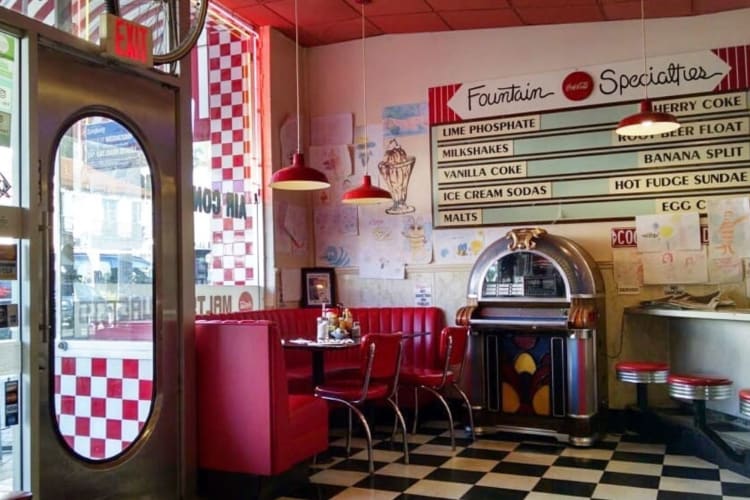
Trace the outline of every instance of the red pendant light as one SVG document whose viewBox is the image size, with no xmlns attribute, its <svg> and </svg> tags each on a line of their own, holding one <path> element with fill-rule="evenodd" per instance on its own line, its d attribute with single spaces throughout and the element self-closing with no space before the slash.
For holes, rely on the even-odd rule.
<svg viewBox="0 0 750 500">
<path fill-rule="evenodd" d="M 617 135 L 632 136 L 643 136 L 667 133 L 678 129 L 680 125 L 676 118 L 672 115 L 668 113 L 658 112 L 654 112 L 652 108 L 652 102 L 648 99 L 643 99 L 640 104 L 640 112 L 623 118 L 618 124 L 616 131 Z"/>
<path fill-rule="evenodd" d="M 286 190 L 316 190 L 328 188 L 330 184 L 325 174 L 316 169 L 305 166 L 303 154 L 298 151 L 293 154 L 292 164 L 276 171 L 272 176 L 269 184 L 270 188 Z"/>
<path fill-rule="evenodd" d="M 361 4 L 362 18 L 362 65 L 363 87 L 363 115 L 364 123 L 363 127 L 364 133 L 364 156 L 365 172 L 362 185 L 348 191 L 343 196 L 342 203 L 356 205 L 368 205 L 392 202 L 392 197 L 390 192 L 379 187 L 372 185 L 371 178 L 368 172 L 369 156 L 367 134 L 367 115 L 366 86 L 366 73 L 365 69 L 366 65 L 365 48 L 365 20 L 364 7 L 365 3 L 369 3 L 370 0 L 356 0 Z"/>
<path fill-rule="evenodd" d="M 378 204 L 392 201 L 391 194 L 387 191 L 371 184 L 371 175 L 365 174 L 363 178 L 363 184 L 346 192 L 343 196 L 342 203 L 347 204 L 365 205 L 374 204 Z"/>
<path fill-rule="evenodd" d="M 316 169 L 305 166 L 303 154 L 301 152 L 301 137 L 300 128 L 301 124 L 300 105 L 299 72 L 299 55 L 298 10 L 297 0 L 295 0 L 294 6 L 295 10 L 295 64 L 296 86 L 297 132 L 297 149 L 293 156 L 291 165 L 282 168 L 273 173 L 269 186 L 274 189 L 289 190 L 318 190 L 328 188 L 330 184 L 325 174 Z"/>
<path fill-rule="evenodd" d="M 648 87 L 644 86 L 645 97 L 640 104 L 640 112 L 623 118 L 619 123 L 615 131 L 618 135 L 629 136 L 646 136 L 667 133 L 678 129 L 680 125 L 676 118 L 672 115 L 668 113 L 658 112 L 653 111 L 652 104 L 648 96 Z M 645 24 L 645 15 L 644 0 L 641 0 L 642 49 L 644 64 L 644 74 L 647 70 Z"/>
</svg>

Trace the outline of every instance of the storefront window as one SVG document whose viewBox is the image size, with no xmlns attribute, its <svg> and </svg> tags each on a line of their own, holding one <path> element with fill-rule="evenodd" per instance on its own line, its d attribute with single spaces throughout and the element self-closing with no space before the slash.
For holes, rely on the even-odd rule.
<svg viewBox="0 0 750 500">
<path fill-rule="evenodd" d="M 29 243 L 23 237 L 24 232 L 20 218 L 13 215 L 23 210 L 24 201 L 28 198 L 28 176 L 20 169 L 20 125 L 21 110 L 19 97 L 21 93 L 19 41 L 15 36 L 0 32 L 0 215 L 6 222 L 5 235 L 0 240 L 0 360 L 0 388 L 6 391 L 5 405 L 0 416 L 0 495 L 21 487 L 24 450 L 22 437 L 27 423 L 24 418 L 28 391 L 28 377 L 23 377 L 23 348 L 22 339 L 28 338 L 29 332 L 24 320 L 28 307 L 26 291 L 29 278 L 28 272 L 21 264 Z"/>
<path fill-rule="evenodd" d="M 260 148 L 257 124 L 257 34 L 212 3 L 204 35 L 193 53 L 193 125 L 195 257 L 196 297 L 196 314 L 203 314 L 259 308 L 262 282 L 262 225 Z"/>
<path fill-rule="evenodd" d="M 15 181 L 13 173 L 16 160 L 13 155 L 14 141 L 17 141 L 18 130 L 13 130 L 19 126 L 13 122 L 18 102 L 18 90 L 16 76 L 18 69 L 17 51 L 18 39 L 0 32 L 0 205 L 7 206 L 19 206 L 18 189 L 13 189 L 13 184 L 19 184 Z"/>
<path fill-rule="evenodd" d="M 60 141 L 57 151 L 55 178 L 55 225 L 54 238 L 55 285 L 54 400 L 59 432 L 72 451 L 85 459 L 104 460 L 121 454 L 137 439 L 151 411 L 153 374 L 153 252 L 154 242 L 151 169 L 138 140 L 122 123 L 103 116 L 91 116 L 80 120 L 71 126 Z"/>
<path fill-rule="evenodd" d="M 201 16 L 197 13 L 208 0 L 192 0 L 188 2 L 189 22 L 180 23 L 181 29 L 170 32 L 170 27 L 176 25 L 172 18 L 175 9 L 180 9 L 183 4 L 178 0 L 147 1 L 135 0 L 111 0 L 118 10 L 118 17 L 128 22 L 147 28 L 152 37 L 151 50 L 154 57 L 172 55 L 185 39 L 190 39 L 183 44 L 188 47 L 193 40 L 190 33 L 199 29 Z M 102 26 L 107 9 L 107 0 L 36 0 L 32 1 L 10 0 L 0 0 L 0 6 L 12 10 L 50 26 L 66 32 L 99 46 L 106 30 Z M 156 67 L 166 72 L 179 73 L 179 64 L 164 64 Z M 128 41 L 136 51 L 146 47 L 135 37 Z M 174 61 L 177 56 L 168 60 Z"/>
</svg>

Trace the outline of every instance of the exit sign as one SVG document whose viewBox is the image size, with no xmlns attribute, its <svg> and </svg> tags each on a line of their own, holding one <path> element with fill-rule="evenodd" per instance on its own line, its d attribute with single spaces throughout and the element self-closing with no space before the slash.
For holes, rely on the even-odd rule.
<svg viewBox="0 0 750 500">
<path fill-rule="evenodd" d="M 103 14 L 100 21 L 101 31 L 100 45 L 106 54 L 120 60 L 151 68 L 153 64 L 152 43 L 153 43 L 151 30 L 144 26 L 111 14 Z"/>
</svg>

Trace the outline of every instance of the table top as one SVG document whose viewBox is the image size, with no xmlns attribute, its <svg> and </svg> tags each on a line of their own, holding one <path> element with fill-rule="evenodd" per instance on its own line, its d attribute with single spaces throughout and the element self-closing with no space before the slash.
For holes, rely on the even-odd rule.
<svg viewBox="0 0 750 500">
<path fill-rule="evenodd" d="M 306 349 L 310 350 L 321 349 L 336 349 L 356 347 L 360 345 L 360 340 L 348 339 L 320 341 L 316 341 L 308 339 L 298 338 L 300 339 L 290 339 L 282 340 L 283 347 L 288 348 Z"/>
<path fill-rule="evenodd" d="M 302 338 L 295 339 L 282 339 L 283 348 L 316 350 L 349 348 L 361 345 L 360 339 L 353 339 L 349 338 L 337 340 L 338 339 L 332 339 L 324 341 L 320 341 Z M 408 339 L 429 335 L 429 332 L 414 332 L 410 333 L 402 333 L 402 339 Z"/>
</svg>

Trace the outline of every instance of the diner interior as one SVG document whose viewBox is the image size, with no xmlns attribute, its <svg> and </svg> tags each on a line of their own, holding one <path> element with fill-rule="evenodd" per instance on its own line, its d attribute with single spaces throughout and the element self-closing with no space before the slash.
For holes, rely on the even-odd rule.
<svg viewBox="0 0 750 500">
<path fill-rule="evenodd" d="M 179 22 L 202 27 L 184 54 L 166 56 L 156 44 L 182 25 L 137 10 L 132 2 L 76 2 L 65 7 L 53 2 L 4 2 L 0 10 L 0 152 L 0 237 L 0 270 L 0 354 L 14 361 L 0 364 L 6 395 L 0 413 L 0 498 L 32 498 L 491 499 L 750 499 L 750 118 L 750 0 L 228 0 L 190 3 L 200 14 Z"/>
<path fill-rule="evenodd" d="M 449 157 L 450 133 L 473 138 L 462 144 L 479 144 L 482 134 L 451 128 L 451 124 L 485 124 L 467 119 L 528 113 L 551 108 L 518 105 L 503 113 L 472 113 L 455 100 L 448 101 L 449 117 L 440 116 L 440 93 L 460 81 L 499 88 L 517 78 L 519 86 L 560 70 L 560 78 L 581 71 L 601 71 L 622 61 L 634 61 L 634 72 L 655 70 L 651 58 L 747 44 L 747 34 L 737 25 L 749 6 L 716 2 L 397 2 L 334 1 L 311 4 L 287 2 L 224 2 L 228 9 L 261 28 L 275 76 L 270 101 L 272 136 L 264 139 L 264 158 L 273 157 L 271 185 L 275 263 L 279 278 L 273 300 L 282 309 L 321 304 L 310 297 L 311 273 L 334 271 L 324 300 L 340 315 L 345 305 L 368 333 L 400 332 L 404 335 L 399 394 L 404 424 L 385 404 L 364 404 L 354 361 L 347 365 L 341 351 L 311 354 L 328 309 L 297 317 L 296 327 L 276 312 L 220 316 L 243 320 L 263 318 L 281 325 L 290 391 L 321 396 L 330 403 L 328 447 L 295 473 L 305 479 L 278 492 L 269 481 L 221 482 L 218 465 L 203 467 L 206 492 L 222 484 L 230 491 L 269 491 L 284 498 L 738 498 L 750 496 L 747 452 L 750 433 L 741 392 L 749 375 L 742 360 L 717 354 L 746 347 L 734 312 L 748 306 L 744 282 L 666 275 L 643 254 L 647 247 L 619 241 L 631 228 L 643 238 L 640 226 L 650 215 L 700 211 L 700 225 L 712 224 L 707 209 L 685 204 L 678 190 L 661 183 L 657 202 L 632 212 L 623 205 L 561 203 L 537 210 L 509 200 L 468 201 L 452 203 L 451 189 L 483 184 L 484 175 L 524 177 L 530 172 L 502 162 L 494 175 L 461 169 L 460 147 Z M 638 109 L 638 101 L 672 96 L 653 79 L 646 85 L 620 80 L 598 104 L 626 100 L 600 129 L 616 144 L 651 144 L 616 132 Z M 296 140 L 287 119 L 301 113 L 305 162 L 325 174 L 330 187 L 301 193 L 278 186 Z M 459 379 L 460 392 L 439 383 L 445 352 L 424 354 L 433 348 L 411 332 L 427 330 L 436 336 L 452 324 L 468 329 L 464 357 L 446 364 Z M 438 356 L 437 374 L 427 378 L 448 396 L 444 403 L 428 392 L 422 405 L 413 393 L 416 366 Z M 412 306 L 437 307 L 445 318 L 429 327 L 392 316 L 394 308 Z M 548 118 L 558 126 L 584 127 L 596 121 L 570 113 Z M 674 104 L 682 132 L 649 131 L 676 139 L 690 133 L 691 119 Z M 350 443 L 351 412 L 340 401 L 360 397 L 364 412 L 354 419 L 354 445 Z M 516 142 L 512 158 L 567 148 L 559 145 L 523 147 Z M 603 144 L 572 137 L 568 148 L 588 155 Z M 392 176 L 402 162 L 409 168 L 399 200 Z M 390 318 L 374 330 L 370 308 L 386 306 Z M 322 334 L 326 342 L 347 342 L 347 328 Z M 294 251 L 300 232 L 307 237 L 308 254 Z M 491 207 L 504 206 L 465 215 L 450 208 Z M 303 78 L 301 105 L 293 75 L 301 69 Z M 747 199 L 747 188 L 741 187 L 724 195 Z M 617 159 L 604 156 L 594 159 L 618 169 Z M 313 371 L 300 376 L 298 362 L 311 363 Z M 539 274 L 507 278 L 522 267 Z M 305 230 L 292 219 L 308 211 Z M 331 144 L 355 141 L 355 152 Z M 521 282 L 527 287 L 518 293 L 509 283 Z M 374 153 L 356 154 L 376 142 Z M 344 128 L 345 141 L 331 139 Z M 408 450 L 402 448 L 405 422 Z M 399 231 L 397 238 L 377 236 Z"/>
</svg>

